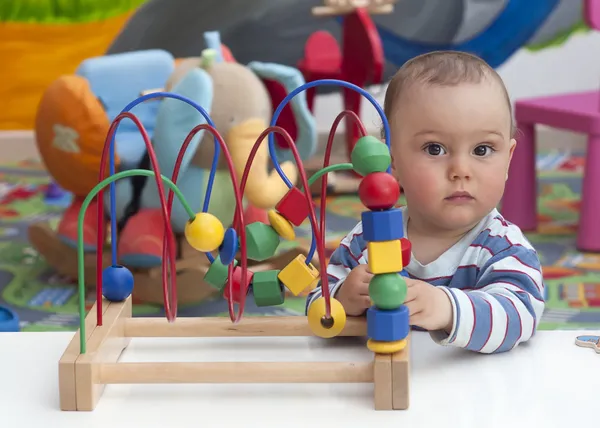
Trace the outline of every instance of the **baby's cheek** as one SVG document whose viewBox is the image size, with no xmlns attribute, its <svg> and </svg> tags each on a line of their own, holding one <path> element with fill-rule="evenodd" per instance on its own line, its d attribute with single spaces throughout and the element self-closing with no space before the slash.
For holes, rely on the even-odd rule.
<svg viewBox="0 0 600 428">
<path fill-rule="evenodd" d="M 402 176 L 400 184 L 403 186 L 407 196 L 411 200 L 412 204 L 416 202 L 422 205 L 427 205 L 434 202 L 436 196 L 439 196 L 440 188 L 439 190 L 440 179 L 434 174 L 428 173 L 427 170 L 421 168 L 413 167 L 410 172 Z"/>
</svg>

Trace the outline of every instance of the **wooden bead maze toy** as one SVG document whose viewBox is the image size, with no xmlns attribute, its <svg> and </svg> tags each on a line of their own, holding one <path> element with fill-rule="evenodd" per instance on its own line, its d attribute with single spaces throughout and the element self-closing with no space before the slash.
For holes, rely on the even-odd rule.
<svg viewBox="0 0 600 428">
<path fill-rule="evenodd" d="M 148 136 L 138 119 L 126 109 L 114 120 L 109 130 L 102 154 L 99 182 L 86 198 L 80 210 L 78 228 L 79 304 L 80 326 L 59 362 L 59 389 L 61 410 L 91 411 L 95 408 L 106 384 L 175 383 L 374 383 L 374 409 L 381 410 L 407 409 L 409 404 L 409 322 L 404 300 L 407 288 L 401 272 L 409 261 L 410 244 L 402 235 L 402 213 L 393 207 L 399 197 L 399 185 L 390 174 L 389 127 L 382 109 L 366 91 L 345 81 L 326 79 L 307 83 L 291 92 L 276 109 L 270 125 L 256 141 L 239 183 L 227 147 L 206 111 L 189 99 L 165 91 L 142 96 L 140 100 L 155 97 L 176 98 L 198 109 L 207 121 L 190 131 L 181 149 L 171 179 L 162 175 Z M 89 313 L 85 315 L 85 272 L 82 231 L 85 212 L 94 197 L 103 198 L 104 187 L 109 186 L 114 211 L 114 181 L 134 175 L 154 177 L 160 193 L 165 230 L 163 245 L 162 285 L 166 318 L 133 318 L 132 311 L 133 274 L 126 268 L 113 263 L 103 268 L 101 255 L 97 259 L 96 301 Z M 375 354 L 372 362 L 272 362 L 268 364 L 247 362 L 143 363 L 121 363 L 118 358 L 133 337 L 232 337 L 236 336 L 317 336 L 325 339 L 340 336 L 368 336 L 367 348 Z M 341 303 L 330 295 L 328 274 L 321 275 L 311 262 L 316 251 L 322 267 L 326 266 L 324 242 L 327 172 L 352 169 L 364 177 L 358 194 L 368 210 L 362 214 L 368 246 L 369 266 L 375 275 L 369 289 L 373 303 L 366 317 L 347 317 Z M 366 133 L 357 115 L 349 110 L 339 114 L 331 129 L 322 168 L 308 180 L 293 140 L 287 132 L 276 125 L 279 114 L 292 97 L 311 87 L 328 83 L 357 91 L 367 98 L 379 112 L 386 132 L 385 144 Z M 202 129 L 214 134 L 215 152 L 209 183 L 214 178 L 216 161 L 222 149 L 232 177 L 237 204 L 232 227 L 225 227 L 208 210 L 209 190 L 201 213 L 193 213 L 176 184 L 180 162 L 191 139 Z M 174 267 L 174 239 L 171 231 L 170 216 L 175 195 L 190 215 L 184 233 L 190 245 L 207 256 L 211 264 L 203 279 L 219 291 L 228 303 L 229 317 L 177 318 L 177 276 L 172 274 Z M 269 223 L 244 223 L 242 199 L 250 167 L 257 150 L 267 136 L 272 162 L 290 190 L 269 214 Z M 120 120 L 131 119 L 143 134 L 154 171 L 141 169 L 114 173 L 114 136 Z M 281 239 L 295 239 L 294 227 L 303 223 L 308 217 L 313 233 L 309 255 L 300 254 L 281 270 L 253 272 L 248 269 L 248 259 L 262 260 L 273 255 Z M 295 295 L 316 286 L 320 279 L 322 292 L 310 305 L 306 316 L 275 316 L 242 318 L 245 303 L 250 293 L 258 307 L 283 304 L 286 289 Z M 355 121 L 364 133 L 352 153 L 351 163 L 329 165 L 332 142 L 338 125 L 346 116 Z M 300 172 L 301 188 L 295 187 L 281 169 L 275 155 L 274 134 L 282 135 L 292 151 Z M 321 177 L 322 190 L 320 226 L 309 193 L 310 184 Z M 110 176 L 105 177 L 106 163 L 110 157 Z M 98 242 L 100 246 L 102 232 L 100 224 Z M 165 198 L 164 185 L 170 190 Z"/>
</svg>

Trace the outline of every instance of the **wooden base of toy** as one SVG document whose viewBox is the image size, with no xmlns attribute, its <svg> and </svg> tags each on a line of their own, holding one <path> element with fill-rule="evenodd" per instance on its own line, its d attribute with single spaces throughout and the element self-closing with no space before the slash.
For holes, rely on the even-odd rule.
<svg viewBox="0 0 600 428">
<path fill-rule="evenodd" d="M 96 305 L 91 309 L 85 319 L 86 331 L 86 354 L 80 354 L 80 330 L 76 333 L 59 361 L 59 388 L 61 409 L 67 411 L 91 411 L 97 406 L 106 384 L 241 383 L 374 383 L 374 405 L 376 410 L 406 410 L 409 405 L 409 347 L 393 355 L 375 354 L 373 362 L 205 362 L 188 363 L 170 362 L 118 363 L 119 357 L 133 337 L 192 337 L 313 336 L 305 316 L 277 317 L 247 317 L 235 325 L 227 318 L 210 317 L 206 318 L 178 318 L 173 324 L 162 318 L 132 318 L 131 296 L 126 301 L 118 303 L 103 301 L 103 326 L 96 326 Z M 364 336 L 366 332 L 366 321 L 364 317 L 349 317 L 341 336 Z"/>
<path fill-rule="evenodd" d="M 178 304 L 185 304 L 198 302 L 210 297 L 217 296 L 219 292 L 207 283 L 202 280 L 210 265 L 205 255 L 198 252 L 184 242 L 182 246 L 182 257 L 176 261 L 177 278 Z M 28 232 L 30 243 L 59 274 L 74 278 L 78 277 L 77 251 L 60 240 L 57 235 L 47 223 L 38 223 L 30 226 Z M 164 301 L 162 283 L 162 270 L 160 266 L 147 269 L 135 269 L 127 266 L 133 272 L 135 285 L 133 293 L 133 297 L 136 302 L 162 305 Z M 258 263 L 249 261 L 248 266 L 254 272 L 273 269 L 282 269 L 299 254 L 308 254 L 308 248 L 298 247 L 280 254 L 268 260 Z M 95 290 L 96 284 L 96 253 L 86 253 L 84 258 L 86 288 L 90 291 Z M 103 255 L 103 266 L 109 266 L 111 262 L 111 250 L 107 245 Z"/>
</svg>

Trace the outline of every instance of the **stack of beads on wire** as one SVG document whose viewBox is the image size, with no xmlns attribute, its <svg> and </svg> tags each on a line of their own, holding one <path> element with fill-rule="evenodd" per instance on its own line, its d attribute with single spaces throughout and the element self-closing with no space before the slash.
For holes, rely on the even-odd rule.
<svg viewBox="0 0 600 428">
<path fill-rule="evenodd" d="M 409 331 L 409 313 L 404 303 L 407 292 L 404 268 L 410 261 L 411 248 L 410 241 L 403 236 L 403 215 L 400 209 L 394 208 L 400 196 L 400 188 L 396 179 L 387 171 L 391 163 L 391 158 L 388 147 L 376 138 L 371 136 L 365 136 L 358 140 L 352 152 L 351 157 L 354 170 L 363 177 L 359 186 L 358 194 L 361 201 L 368 210 L 361 213 L 363 236 L 367 244 L 367 255 L 369 270 L 373 275 L 369 285 L 369 293 L 373 306 L 367 310 L 367 332 L 368 338 L 367 347 L 373 352 L 382 354 L 398 352 L 404 348 Z"/>
</svg>

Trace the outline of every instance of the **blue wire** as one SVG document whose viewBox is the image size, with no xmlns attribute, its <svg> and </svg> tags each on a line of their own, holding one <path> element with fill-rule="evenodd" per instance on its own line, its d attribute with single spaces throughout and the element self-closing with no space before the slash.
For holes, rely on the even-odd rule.
<svg viewBox="0 0 600 428">
<path fill-rule="evenodd" d="M 271 121 L 270 126 L 275 126 L 282 110 L 293 97 L 304 90 L 317 86 L 330 84 L 354 90 L 358 92 L 370 101 L 379 114 L 383 124 L 385 136 L 385 142 L 390 150 L 390 130 L 388 121 L 383 110 L 376 100 L 366 91 L 362 88 L 358 86 L 348 82 L 336 79 L 322 79 L 303 84 L 288 94 L 281 102 L 274 113 Z M 269 153 L 274 166 L 279 175 L 290 189 L 294 186 L 283 171 L 279 162 L 276 157 L 274 133 L 270 133 L 268 137 Z M 312 239 L 311 246 L 306 258 L 306 265 L 310 263 L 316 250 L 316 237 L 311 224 L 312 234 Z M 391 171 L 391 165 L 387 170 L 389 174 Z M 326 213 L 320 213 L 321 217 Z M 308 188 L 304 190 L 308 193 Z"/>
<path fill-rule="evenodd" d="M 140 97 L 133 101 L 124 108 L 121 113 L 128 112 L 137 105 L 149 99 L 156 98 L 170 98 L 182 101 L 195 108 L 205 119 L 210 126 L 215 127 L 214 123 L 204 108 L 191 100 L 178 94 L 166 92 L 155 92 Z M 113 266 L 117 265 L 116 255 L 117 251 L 116 247 L 117 243 L 116 208 L 116 185 L 113 181 L 110 185 L 110 205 L 112 262 Z M 215 149 L 204 202 L 203 212 L 207 212 L 209 204 L 220 152 L 220 146 L 216 136 L 214 139 Z M 110 142 L 110 175 L 115 175 L 115 157 L 114 142 L 117 130 L 115 129 Z M 209 253 L 205 253 L 210 262 L 213 263 L 215 258 Z M 99 203 L 104 203 L 100 200 Z"/>
</svg>

